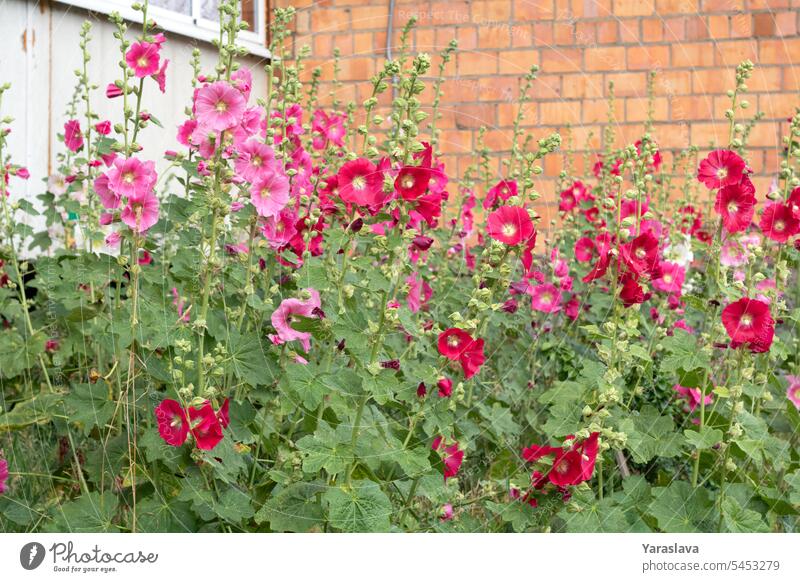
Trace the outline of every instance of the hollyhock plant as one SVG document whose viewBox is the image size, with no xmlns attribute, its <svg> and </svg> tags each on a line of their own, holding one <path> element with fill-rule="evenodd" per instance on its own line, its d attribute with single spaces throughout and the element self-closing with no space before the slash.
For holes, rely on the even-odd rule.
<svg viewBox="0 0 800 582">
<path fill-rule="evenodd" d="M 499 201 L 504 202 L 510 198 L 516 196 L 518 191 L 518 187 L 516 181 L 512 180 L 501 180 L 488 191 L 485 199 L 483 205 L 485 209 L 491 208 Z"/>
<path fill-rule="evenodd" d="M 437 382 L 438 393 L 439 397 L 450 397 L 452 394 L 452 389 L 453 385 L 452 381 L 448 378 L 440 378 Z"/>
<path fill-rule="evenodd" d="M 731 234 L 745 230 L 751 223 L 756 206 L 755 189 L 750 180 L 745 177 L 739 182 L 722 188 L 718 191 L 715 204 L 715 209 L 721 216 L 725 230 Z"/>
<path fill-rule="evenodd" d="M 152 192 L 143 197 L 135 198 L 129 198 L 128 203 L 122 211 L 120 216 L 123 223 L 130 227 L 133 231 L 139 234 L 144 234 L 158 221 L 159 213 L 159 203 L 158 199 Z"/>
<path fill-rule="evenodd" d="M 258 176 L 253 183 L 251 189 L 251 200 L 259 216 L 266 217 L 277 217 L 289 202 L 289 181 L 287 176 L 280 170 L 273 167 L 266 167 Z"/>
<path fill-rule="evenodd" d="M 82 149 L 84 144 L 84 140 L 80 123 L 76 120 L 68 120 L 64 126 L 64 143 L 69 150 L 76 153 Z"/>
<path fill-rule="evenodd" d="M 679 384 L 673 385 L 673 390 L 681 397 L 687 401 L 687 405 L 690 412 L 694 412 L 697 407 L 701 404 L 701 391 L 697 388 L 691 388 L 685 387 Z M 702 398 L 706 406 L 713 403 L 713 394 L 709 393 Z"/>
<path fill-rule="evenodd" d="M 126 53 L 125 58 L 127 65 L 134 71 L 134 75 L 139 78 L 147 77 L 156 74 L 159 69 L 159 55 L 160 43 L 138 42 L 134 42 Z"/>
<path fill-rule="evenodd" d="M 700 162 L 697 175 L 698 180 L 702 183 L 709 189 L 718 189 L 733 185 L 738 184 L 741 180 L 746 171 L 746 165 L 743 159 L 736 153 L 730 150 L 719 149 L 711 152 Z"/>
<path fill-rule="evenodd" d="M 378 167 L 366 159 L 360 158 L 346 163 L 340 168 L 337 177 L 339 195 L 343 201 L 360 206 L 373 206 L 381 204 L 385 198 L 383 191 L 383 174 Z"/>
<path fill-rule="evenodd" d="M 487 221 L 487 232 L 489 236 L 496 240 L 512 246 L 527 242 L 534 236 L 534 227 L 529 215 L 525 209 L 517 206 L 502 206 L 489 215 Z"/>
<path fill-rule="evenodd" d="M 532 298 L 532 308 L 537 311 L 545 313 L 557 313 L 561 308 L 561 304 L 562 298 L 561 291 L 552 284 L 548 283 L 533 286 L 529 292 Z"/>
<path fill-rule="evenodd" d="M 170 446 L 177 447 L 183 445 L 187 438 L 189 431 L 189 417 L 179 402 L 171 399 L 165 399 L 155 408 L 155 412 L 159 434 L 164 441 Z"/>
<path fill-rule="evenodd" d="M 269 168 L 274 165 L 275 156 L 271 147 L 256 139 L 249 139 L 239 148 L 235 166 L 236 173 L 243 181 L 252 182 L 258 178 L 260 174 Z"/>
<path fill-rule="evenodd" d="M 772 343 L 774 332 L 774 322 L 767 304 L 756 299 L 743 298 L 735 302 L 729 304 L 722 310 L 722 322 L 731 340 L 733 348 L 746 344 L 752 351 L 759 352 L 767 351 Z"/>
<path fill-rule="evenodd" d="M 311 333 L 298 331 L 292 328 L 292 324 L 300 317 L 312 318 L 317 316 L 315 311 L 321 308 L 320 294 L 314 289 L 310 288 L 305 290 L 310 297 L 304 300 L 293 298 L 283 300 L 278 308 L 272 313 L 271 322 L 277 333 L 271 340 L 275 343 L 283 343 L 291 341 L 298 341 L 302 344 L 304 351 L 308 352 L 310 348 Z"/>
<path fill-rule="evenodd" d="M 154 162 L 150 161 L 143 162 L 135 157 L 124 158 L 118 158 L 108 172 L 108 186 L 117 197 L 123 196 L 134 199 L 143 198 L 151 193 L 157 180 Z"/>
<path fill-rule="evenodd" d="M 213 131 L 223 131 L 238 125 L 244 112 L 246 103 L 240 91 L 223 81 L 219 81 L 202 87 L 197 93 L 195 99 L 195 114 L 199 124 Z"/>
<path fill-rule="evenodd" d="M 786 378 L 789 382 L 786 393 L 787 397 L 792 404 L 800 411 L 800 377 L 793 375 L 787 375 Z"/>
<path fill-rule="evenodd" d="M 685 269 L 676 263 L 672 263 L 667 261 L 661 261 L 659 268 L 661 276 L 653 280 L 652 284 L 655 289 L 668 293 L 672 293 L 681 294 L 685 278 Z"/>
<path fill-rule="evenodd" d="M 794 215 L 791 209 L 786 205 L 778 203 L 769 204 L 764 210 L 759 225 L 762 231 L 766 237 L 779 243 L 785 243 L 792 237 L 800 232 L 800 222 Z"/>
<path fill-rule="evenodd" d="M 445 481 L 450 478 L 457 476 L 464 458 L 464 451 L 460 449 L 458 440 L 448 445 L 442 437 L 436 437 L 432 444 L 432 449 L 440 453 L 444 467 L 444 477 Z"/>
</svg>

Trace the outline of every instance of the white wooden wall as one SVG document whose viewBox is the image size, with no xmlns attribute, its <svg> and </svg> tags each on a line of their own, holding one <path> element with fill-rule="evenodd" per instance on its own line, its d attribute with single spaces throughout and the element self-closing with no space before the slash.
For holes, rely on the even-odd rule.
<svg viewBox="0 0 800 582">
<path fill-rule="evenodd" d="M 120 54 L 113 33 L 115 29 L 102 14 L 91 13 L 65 4 L 43 0 L 0 0 L 0 83 L 11 82 L 13 87 L 4 96 L 0 116 L 11 116 L 15 119 L 9 141 L 13 162 L 28 167 L 32 177 L 27 182 L 12 178 L 11 191 L 13 198 L 27 198 L 36 204 L 35 197 L 44 191 L 46 178 L 55 168 L 55 155 L 64 147 L 55 134 L 63 132 L 64 114 L 76 82 L 74 71 L 81 66 L 81 52 L 78 44 L 81 25 L 86 19 L 92 23 L 90 78 L 99 87 L 92 96 L 92 108 L 103 119 L 110 119 L 112 124 L 121 120 L 122 99 L 107 100 L 104 87 L 118 77 Z M 165 150 L 179 148 L 175 138 L 176 128 L 185 118 L 184 109 L 191 99 L 191 52 L 195 46 L 201 48 L 203 63 L 210 73 L 216 60 L 215 47 L 201 41 L 169 33 L 160 55 L 169 59 L 166 94 L 161 94 L 154 83 L 146 83 L 144 103 L 147 109 L 164 124 L 164 130 L 151 124 L 139 135 L 144 157 L 160 161 Z M 251 101 L 266 94 L 266 76 L 263 70 L 264 59 L 253 57 L 242 63 L 251 69 L 254 80 Z M 137 32 L 132 24 L 128 30 L 131 37 Z M 167 164 L 159 162 L 161 169 Z"/>
</svg>

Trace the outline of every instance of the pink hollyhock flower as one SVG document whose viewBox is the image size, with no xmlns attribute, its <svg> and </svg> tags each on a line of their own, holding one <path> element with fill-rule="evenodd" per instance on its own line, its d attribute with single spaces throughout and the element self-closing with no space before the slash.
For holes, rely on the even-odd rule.
<svg viewBox="0 0 800 582">
<path fill-rule="evenodd" d="M 246 68 L 241 68 L 231 74 L 231 84 L 241 93 L 246 102 L 249 98 L 252 87 L 252 75 L 250 69 Z"/>
<path fill-rule="evenodd" d="M 160 436 L 168 445 L 176 447 L 180 446 L 186 441 L 189 430 L 189 418 L 180 403 L 171 399 L 165 399 L 155 408 L 155 412 Z"/>
<path fill-rule="evenodd" d="M 407 306 L 412 313 L 417 313 L 421 308 L 425 304 L 429 301 L 432 295 L 432 288 L 416 273 L 412 273 L 412 275 L 408 276 L 405 281 L 409 288 L 407 299 Z"/>
<path fill-rule="evenodd" d="M 675 384 L 672 389 L 679 394 L 682 398 L 686 399 L 690 412 L 693 412 L 701 402 L 701 391 L 697 388 L 691 388 L 685 387 L 679 384 Z M 705 406 L 713 403 L 713 394 L 709 393 L 703 398 Z"/>
<path fill-rule="evenodd" d="M 718 149 L 709 153 L 707 157 L 700 162 L 697 175 L 698 181 L 703 182 L 708 189 L 717 189 L 736 184 L 740 182 L 746 170 L 746 165 L 743 159 L 736 153 L 730 150 Z"/>
<path fill-rule="evenodd" d="M 6 459 L 0 458 L 0 494 L 4 494 L 7 490 L 7 483 L 9 475 L 8 467 L 8 463 Z"/>
<path fill-rule="evenodd" d="M 572 187 L 560 192 L 559 210 L 563 212 L 570 212 L 576 207 L 578 203 L 577 198 Z"/>
<path fill-rule="evenodd" d="M 146 232 L 158 221 L 159 211 L 159 202 L 157 197 L 152 192 L 140 198 L 129 198 L 127 206 L 122 211 L 121 216 L 121 220 L 135 232 L 142 234 Z"/>
<path fill-rule="evenodd" d="M 764 235 L 773 240 L 780 243 L 785 243 L 790 238 L 800 232 L 800 222 L 794 215 L 790 207 L 780 203 L 771 203 L 764 210 L 759 225 Z"/>
<path fill-rule="evenodd" d="M 512 246 L 526 242 L 532 238 L 534 234 L 534 228 L 533 223 L 525 209 L 517 206 L 502 206 L 490 214 L 487 220 L 487 232 L 491 238 Z"/>
<path fill-rule="evenodd" d="M 752 352 L 764 352 L 769 350 L 774 336 L 774 322 L 767 304 L 756 299 L 743 298 L 726 306 L 723 310 L 721 316 L 723 324 L 732 342 L 730 346 L 734 348 L 746 343 Z"/>
<path fill-rule="evenodd" d="M 166 93 L 166 70 L 169 63 L 169 59 L 165 59 L 156 73 L 153 77 L 157 83 L 161 93 Z"/>
<path fill-rule="evenodd" d="M 306 290 L 310 295 L 309 299 L 303 300 L 292 298 L 283 300 L 271 317 L 271 322 L 277 333 L 275 337 L 280 343 L 299 340 L 307 353 L 310 349 L 311 333 L 294 330 L 291 325 L 300 316 L 308 318 L 317 317 L 316 312 L 320 309 L 321 305 L 319 293 L 313 287 Z"/>
<path fill-rule="evenodd" d="M 278 167 L 271 166 L 264 169 L 251 186 L 251 200 L 258 214 L 263 217 L 277 217 L 289 202 L 289 179 Z"/>
<path fill-rule="evenodd" d="M 448 521 L 452 519 L 454 514 L 453 506 L 448 503 L 443 505 L 441 509 L 440 508 L 439 519 L 443 522 Z"/>
<path fill-rule="evenodd" d="M 104 207 L 109 210 L 119 208 L 121 198 L 109 187 L 109 177 L 105 174 L 101 174 L 93 181 L 94 188 Z"/>
<path fill-rule="evenodd" d="M 725 241 L 722 246 L 720 253 L 720 264 L 730 267 L 738 267 L 747 263 L 747 254 L 745 248 L 736 240 L 731 238 Z"/>
<path fill-rule="evenodd" d="M 555 313 L 559 311 L 561 307 L 561 291 L 552 284 L 548 283 L 544 283 L 532 287 L 529 291 L 532 298 L 532 308 L 537 311 L 545 313 Z"/>
<path fill-rule="evenodd" d="M 222 426 L 218 417 L 210 403 L 206 402 L 201 408 L 190 407 L 189 412 L 190 430 L 195 440 L 197 447 L 202 450 L 213 450 L 223 437 Z"/>
<path fill-rule="evenodd" d="M 172 304 L 175 306 L 181 321 L 188 322 L 190 321 L 190 316 L 189 312 L 185 308 L 185 303 L 184 299 L 180 296 L 176 287 L 173 287 L 171 291 L 173 298 Z"/>
<path fill-rule="evenodd" d="M 587 262 L 592 260 L 597 253 L 597 248 L 593 240 L 587 237 L 582 237 L 575 242 L 574 252 L 576 260 L 580 262 Z"/>
<path fill-rule="evenodd" d="M 136 77 L 141 78 L 147 77 L 156 73 L 159 68 L 159 55 L 160 43 L 134 42 L 126 53 L 125 57 L 127 65 L 133 70 Z"/>
<path fill-rule="evenodd" d="M 102 226 L 106 226 L 111 224 L 114 220 L 114 215 L 111 213 L 102 213 L 99 218 L 98 223 Z"/>
<path fill-rule="evenodd" d="M 195 147 L 203 158 L 211 158 L 220 144 L 222 136 L 219 132 L 208 126 L 197 124 L 189 138 L 190 144 Z M 201 163 L 204 169 L 207 165 L 205 160 L 198 162 L 198 170 L 202 175 Z"/>
<path fill-rule="evenodd" d="M 800 377 L 791 375 L 787 375 L 786 377 L 789 382 L 787 390 L 787 397 L 798 410 L 800 410 Z M 2 480 L 2 476 L 0 472 L 0 483 Z"/>
<path fill-rule="evenodd" d="M 151 254 L 147 250 L 143 250 L 142 256 L 138 258 L 138 264 L 144 266 L 149 265 L 153 263 L 153 259 Z"/>
<path fill-rule="evenodd" d="M 198 123 L 215 131 L 223 131 L 238 125 L 246 106 L 245 99 L 239 91 L 226 82 L 219 81 L 200 88 L 195 98 L 195 110 Z"/>
<path fill-rule="evenodd" d="M 193 119 L 189 119 L 178 127 L 177 141 L 183 145 L 189 147 L 193 145 L 190 140 L 198 125 L 197 121 Z"/>
<path fill-rule="evenodd" d="M 110 134 L 111 128 L 111 121 L 105 120 L 94 125 L 95 129 L 99 134 L 104 136 Z"/>
<path fill-rule="evenodd" d="M 522 450 L 522 457 L 525 461 L 534 462 L 544 457 L 552 454 L 557 455 L 563 451 L 560 447 L 553 447 L 546 445 L 538 445 L 534 444 L 528 447 L 527 447 Z"/>
<path fill-rule="evenodd" d="M 484 339 L 477 339 L 470 343 L 463 352 L 459 360 L 466 379 L 470 378 L 477 374 L 485 361 L 484 346 Z"/>
<path fill-rule="evenodd" d="M 756 204 L 755 189 L 751 181 L 745 175 L 740 182 L 721 188 L 717 194 L 715 205 L 715 210 L 721 215 L 724 227 L 727 232 L 732 233 L 743 231 L 749 226 L 752 220 Z"/>
<path fill-rule="evenodd" d="M 293 238 L 297 233 L 296 225 L 297 217 L 291 212 L 285 210 L 280 213 L 278 217 L 270 217 L 265 220 L 262 228 L 262 232 L 269 244 L 274 249 L 280 249 L 286 246 Z"/>
<path fill-rule="evenodd" d="M 64 126 L 64 141 L 67 148 L 73 152 L 77 152 L 83 148 L 84 141 L 80 123 L 76 120 L 68 120 Z"/>
<path fill-rule="evenodd" d="M 654 288 L 667 293 L 676 293 L 680 295 L 685 278 L 685 269 L 676 263 L 662 261 L 660 264 L 661 277 L 653 280 L 652 284 Z"/>
<path fill-rule="evenodd" d="M 105 237 L 104 242 L 107 246 L 111 248 L 115 248 L 119 246 L 121 241 L 121 235 L 118 231 L 114 231 Z"/>
<path fill-rule="evenodd" d="M 120 158 L 114 161 L 114 165 L 108 172 L 108 187 L 118 196 L 125 196 L 132 199 L 142 198 L 151 194 L 157 180 L 154 161 L 142 162 L 134 157 L 124 159 Z"/>
<path fill-rule="evenodd" d="M 775 279 L 767 279 L 757 282 L 755 286 L 756 290 L 761 291 L 776 290 L 777 287 Z M 765 303 L 769 305 L 771 300 L 764 293 L 759 293 L 756 298 Z M 780 297 L 784 294 L 778 290 L 776 294 Z"/>
<path fill-rule="evenodd" d="M 449 397 L 452 395 L 452 391 L 453 383 L 451 379 L 445 377 L 440 379 L 437 381 L 438 395 L 440 397 Z"/>
<path fill-rule="evenodd" d="M 580 311 L 580 302 L 574 294 L 565 305 L 564 312 L 567 317 L 574 322 L 578 318 Z"/>
<path fill-rule="evenodd" d="M 252 182 L 269 166 L 276 162 L 273 149 L 257 139 L 248 139 L 239 149 L 239 154 L 235 163 L 235 172 L 243 181 Z"/>
<path fill-rule="evenodd" d="M 498 200 L 505 201 L 512 197 L 517 195 L 518 191 L 518 187 L 516 181 L 510 180 L 501 180 L 489 190 L 483 204 L 484 208 L 487 209 L 493 207 Z"/>
<path fill-rule="evenodd" d="M 361 206 L 377 206 L 383 203 L 386 197 L 382 190 L 383 184 L 383 172 L 368 160 L 364 158 L 360 158 L 345 163 L 340 169 L 337 175 L 339 191 L 339 195 L 343 201 Z"/>
<path fill-rule="evenodd" d="M 674 325 L 674 329 L 682 329 L 686 331 L 691 334 L 695 334 L 696 330 L 691 326 L 683 319 L 678 319 Z"/>
<path fill-rule="evenodd" d="M 312 131 L 314 135 L 312 143 L 312 147 L 317 150 L 325 149 L 328 143 L 341 147 L 344 145 L 345 128 L 344 124 L 345 116 L 334 114 L 329 115 L 324 111 L 319 109 L 312 114 Z"/>
<path fill-rule="evenodd" d="M 113 83 L 109 83 L 106 88 L 106 98 L 112 99 L 123 95 L 123 90 Z"/>
</svg>

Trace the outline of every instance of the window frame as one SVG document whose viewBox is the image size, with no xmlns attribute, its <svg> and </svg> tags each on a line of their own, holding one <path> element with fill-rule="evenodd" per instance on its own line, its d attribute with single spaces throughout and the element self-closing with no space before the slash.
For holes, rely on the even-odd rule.
<svg viewBox="0 0 800 582">
<path fill-rule="evenodd" d="M 219 38 L 219 22 L 201 17 L 201 0 L 191 0 L 192 13 L 199 16 L 186 15 L 156 6 L 148 6 L 148 17 L 154 18 L 162 30 L 206 42 L 210 42 Z M 131 8 L 131 0 L 55 0 L 60 3 L 107 15 L 116 11 L 126 20 L 141 24 L 142 20 L 142 13 Z M 237 35 L 237 44 L 248 50 L 250 54 L 266 58 L 271 57 L 266 45 L 266 0 L 255 1 L 257 26 L 260 32 L 242 31 Z"/>
</svg>

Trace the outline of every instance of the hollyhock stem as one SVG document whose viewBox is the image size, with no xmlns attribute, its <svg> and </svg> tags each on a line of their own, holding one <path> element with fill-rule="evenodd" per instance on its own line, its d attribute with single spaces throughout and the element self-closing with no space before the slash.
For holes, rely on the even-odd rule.
<svg viewBox="0 0 800 582">
<path fill-rule="evenodd" d="M 216 260 L 217 232 L 218 230 L 216 210 L 213 210 L 211 220 L 212 219 L 209 251 L 209 255 L 204 274 L 201 307 L 198 324 L 198 358 L 197 362 L 198 370 L 198 394 L 203 394 L 205 386 L 204 351 L 206 322 L 208 313 L 210 292 L 211 272 Z"/>
<path fill-rule="evenodd" d="M 141 242 L 139 236 L 134 233 L 131 240 L 130 292 L 131 306 L 130 324 L 132 337 L 129 352 L 128 368 L 125 392 L 125 406 L 127 411 L 128 425 L 128 453 L 130 461 L 130 473 L 132 492 L 132 532 L 136 533 L 137 523 L 137 511 L 136 472 L 137 440 L 138 434 L 136 408 L 135 379 L 136 345 L 136 335 L 138 326 L 139 276 L 141 267 L 138 263 L 138 255 Z"/>
</svg>

